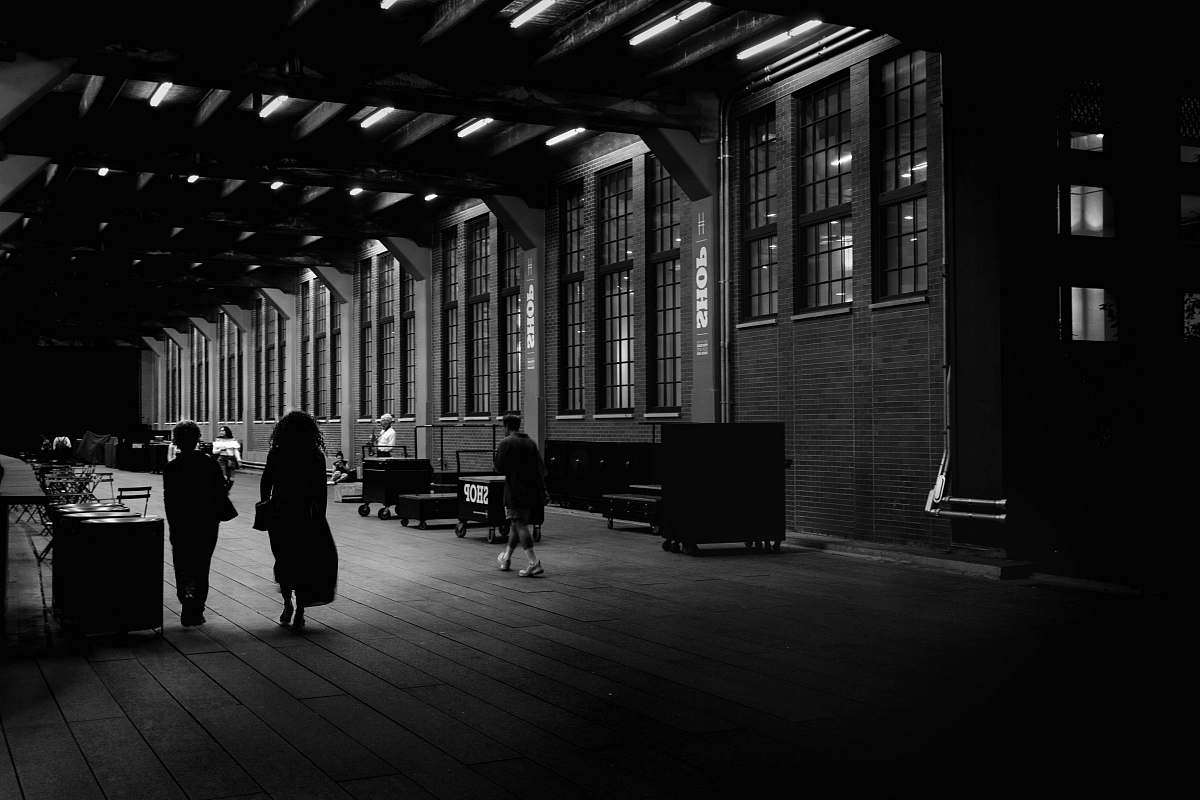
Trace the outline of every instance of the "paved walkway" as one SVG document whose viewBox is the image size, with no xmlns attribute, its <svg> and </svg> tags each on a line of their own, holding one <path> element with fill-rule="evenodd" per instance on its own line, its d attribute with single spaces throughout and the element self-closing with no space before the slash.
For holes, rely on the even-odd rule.
<svg viewBox="0 0 1200 800">
<path fill-rule="evenodd" d="M 876 793 L 976 796 L 1006 787 L 1041 788 L 1091 779 L 1110 790 L 1132 774 L 1143 792 L 1168 774 L 1157 766 L 1165 660 L 1160 609 L 1143 597 L 960 576 L 789 546 L 775 554 L 712 546 L 702 558 L 665 553 L 645 528 L 549 509 L 540 551 L 547 574 L 530 580 L 495 570 L 496 551 L 476 528 L 457 540 L 449 522 L 420 531 L 357 514 L 355 504 L 330 504 L 330 517 L 340 553 L 339 599 L 312 611 L 303 636 L 279 627 L 267 536 L 250 528 L 258 475 L 245 473 L 232 493 L 242 516 L 224 525 L 214 562 L 207 624 L 199 630 L 180 627 L 169 562 L 164 567 L 165 633 L 71 639 L 49 617 L 50 566 L 34 562 L 32 528 L 18 525 L 11 534 L 7 652 L 0 666 L 0 798 L 412 798 L 758 796 L 771 787 L 789 797 L 814 789 L 851 795 L 865 781 Z M 161 512 L 161 477 L 117 471 L 116 486 L 154 484 L 150 513 Z"/>
</svg>

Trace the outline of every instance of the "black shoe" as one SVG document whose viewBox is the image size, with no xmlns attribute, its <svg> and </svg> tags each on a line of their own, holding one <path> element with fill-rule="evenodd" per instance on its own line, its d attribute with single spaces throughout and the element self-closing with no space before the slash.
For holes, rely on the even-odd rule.
<svg viewBox="0 0 1200 800">
<path fill-rule="evenodd" d="M 279 623 L 284 626 L 287 626 L 291 623 L 294 610 L 291 606 L 285 606 L 285 607 L 279 618 Z"/>
<path fill-rule="evenodd" d="M 202 613 L 194 612 L 192 613 L 186 613 L 181 616 L 181 625 L 187 627 L 196 626 L 204 624 L 206 620 Z"/>
</svg>

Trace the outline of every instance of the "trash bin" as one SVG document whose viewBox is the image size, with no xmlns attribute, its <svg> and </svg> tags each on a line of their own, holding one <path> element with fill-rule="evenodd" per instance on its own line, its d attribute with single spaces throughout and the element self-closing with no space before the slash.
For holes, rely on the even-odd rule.
<svg viewBox="0 0 1200 800">
<path fill-rule="evenodd" d="M 92 543 L 92 548 L 81 546 L 80 529 L 84 522 L 97 519 L 118 518 L 140 518 L 138 513 L 126 510 L 90 510 L 63 513 L 57 516 L 53 526 L 52 595 L 52 610 L 61 616 L 64 622 L 69 621 L 77 609 L 87 603 L 86 596 L 79 597 L 80 587 L 84 579 L 82 575 L 93 568 L 93 561 L 96 556 L 95 550 L 100 548 L 103 543 Z"/>
<path fill-rule="evenodd" d="M 69 541 L 68 550 L 77 561 L 72 576 L 74 583 L 68 596 L 70 605 L 64 612 L 85 633 L 121 633 L 137 630 L 156 629 L 161 633 L 163 625 L 163 578 L 164 520 L 159 516 L 97 517 L 83 521 Z"/>
</svg>

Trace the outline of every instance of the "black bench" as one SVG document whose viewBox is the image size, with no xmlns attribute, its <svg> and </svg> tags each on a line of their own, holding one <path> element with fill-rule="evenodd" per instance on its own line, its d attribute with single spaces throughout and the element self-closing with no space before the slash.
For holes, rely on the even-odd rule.
<svg viewBox="0 0 1200 800">
<path fill-rule="evenodd" d="M 659 533 L 659 509 L 661 498 L 656 496 L 645 494 L 614 493 L 601 495 L 605 503 L 605 512 L 608 528 L 612 530 L 614 518 L 638 521 L 648 523 L 651 529 L 651 533 L 655 534 Z"/>
</svg>

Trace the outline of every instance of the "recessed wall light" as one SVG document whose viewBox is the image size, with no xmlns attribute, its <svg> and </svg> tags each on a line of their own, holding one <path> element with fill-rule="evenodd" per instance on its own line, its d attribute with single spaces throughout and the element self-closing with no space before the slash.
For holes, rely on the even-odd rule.
<svg viewBox="0 0 1200 800">
<path fill-rule="evenodd" d="M 265 118 L 281 107 L 289 98 L 285 95 L 277 95 L 262 108 L 259 112 L 260 118 Z"/>
<path fill-rule="evenodd" d="M 475 121 L 458 131 L 457 136 L 461 138 L 468 136 L 480 130 L 495 121 L 491 118 L 483 118 Z"/>
<path fill-rule="evenodd" d="M 277 190 L 281 188 L 285 184 L 280 180 L 276 180 L 269 185 L 272 190 Z"/>
<path fill-rule="evenodd" d="M 556 0 L 540 0 L 518 15 L 509 23 L 512 28 L 517 28 L 544 11 L 554 4 Z"/>
<path fill-rule="evenodd" d="M 149 104 L 153 107 L 157 107 L 165 97 L 173 86 L 172 82 L 163 82 L 158 86 L 150 97 Z"/>
<path fill-rule="evenodd" d="M 360 122 L 360 126 L 364 129 L 368 128 L 395 111 L 394 107 L 384 107 L 377 110 Z"/>
<path fill-rule="evenodd" d="M 363 191 L 362 187 L 354 187 L 349 190 L 350 196 L 356 196 L 362 193 Z"/>
<path fill-rule="evenodd" d="M 783 33 L 777 35 L 752 46 L 738 53 L 737 59 L 742 60 L 749 58 L 765 50 L 781 45 L 789 39 L 797 36 L 821 24 L 819 19 L 811 19 Z"/>
<path fill-rule="evenodd" d="M 577 127 L 552 137 L 544 142 L 548 146 L 553 146 L 561 142 L 571 138 L 585 131 L 585 128 L 581 127 Z"/>
</svg>

